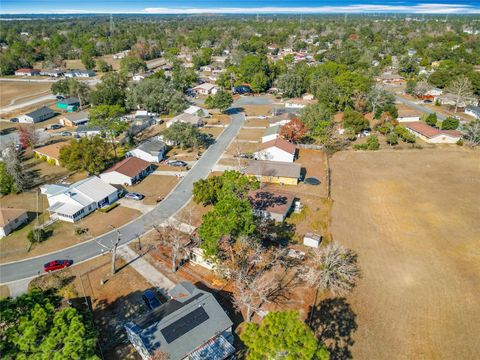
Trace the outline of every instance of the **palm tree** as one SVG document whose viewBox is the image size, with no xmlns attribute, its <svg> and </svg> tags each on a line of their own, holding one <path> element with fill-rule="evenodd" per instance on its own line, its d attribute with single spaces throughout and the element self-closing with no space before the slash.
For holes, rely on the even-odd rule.
<svg viewBox="0 0 480 360">
<path fill-rule="evenodd" d="M 311 322 L 318 294 L 318 289 L 327 290 L 336 295 L 342 295 L 350 291 L 354 288 L 356 281 L 360 275 L 360 271 L 357 262 L 357 255 L 353 251 L 342 246 L 336 243 L 332 243 L 317 250 L 314 255 L 314 266 L 312 266 L 307 274 L 307 281 L 310 286 L 315 286 L 317 290 L 311 312 L 309 322 Z"/>
</svg>

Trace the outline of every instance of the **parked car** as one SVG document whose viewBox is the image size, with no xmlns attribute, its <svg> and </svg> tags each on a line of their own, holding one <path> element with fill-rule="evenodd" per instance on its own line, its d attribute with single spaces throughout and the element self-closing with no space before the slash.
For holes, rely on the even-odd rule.
<svg viewBox="0 0 480 360">
<path fill-rule="evenodd" d="M 127 192 L 129 193 L 125 194 L 125 198 L 136 200 L 138 201 L 143 199 L 144 197 L 144 195 L 138 193 L 132 192 Z"/>
<path fill-rule="evenodd" d="M 144 301 L 148 308 L 152 310 L 160 306 L 162 304 L 161 303 L 155 294 L 152 290 L 147 290 L 143 293 L 142 297 Z"/>
<path fill-rule="evenodd" d="M 73 264 L 73 260 L 55 260 L 48 263 L 44 264 L 44 270 L 45 272 L 49 272 L 62 269 L 70 266 Z"/>
<path fill-rule="evenodd" d="M 183 161 L 179 160 L 171 160 L 167 162 L 168 165 L 176 167 L 183 167 L 187 166 L 187 163 Z"/>
<path fill-rule="evenodd" d="M 56 98 L 57 100 L 61 100 L 65 99 L 65 97 L 61 95 L 57 95 Z"/>
<path fill-rule="evenodd" d="M 60 135 L 63 136 L 72 136 L 72 133 L 67 131 L 64 131 L 63 133 L 62 131 Z"/>
<path fill-rule="evenodd" d="M 19 121 L 19 119 L 15 117 L 13 118 L 12 119 L 11 117 L 10 122 L 18 123 Z"/>
<path fill-rule="evenodd" d="M 61 124 L 53 124 L 51 125 L 50 126 L 50 130 L 55 130 L 59 129 L 63 127 Z"/>
<path fill-rule="evenodd" d="M 425 104 L 429 104 L 433 102 L 432 100 L 426 99 L 428 100 L 424 100 L 424 102 Z"/>
<path fill-rule="evenodd" d="M 236 157 L 244 159 L 253 159 L 253 154 L 243 153 L 239 153 L 241 154 L 237 154 L 233 156 Z"/>
</svg>

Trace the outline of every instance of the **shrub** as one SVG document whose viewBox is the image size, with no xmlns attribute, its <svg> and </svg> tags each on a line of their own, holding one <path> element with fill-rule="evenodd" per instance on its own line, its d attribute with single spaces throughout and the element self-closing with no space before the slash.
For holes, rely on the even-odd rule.
<svg viewBox="0 0 480 360">
<path fill-rule="evenodd" d="M 42 155 L 44 156 L 41 156 L 41 160 L 43 161 L 47 161 L 48 159 L 46 155 Z"/>
<path fill-rule="evenodd" d="M 378 137 L 375 135 L 371 135 L 367 140 L 366 145 L 367 143 L 367 148 L 368 150 L 372 150 L 374 151 L 379 149 L 380 147 L 379 140 L 378 142 Z"/>
<path fill-rule="evenodd" d="M 49 165 L 55 166 L 56 164 L 56 160 L 54 159 L 48 159 L 47 162 Z"/>
<path fill-rule="evenodd" d="M 429 125 L 432 126 L 436 126 L 437 122 L 437 117 L 436 113 L 431 113 L 425 118 L 425 122 Z"/>
<path fill-rule="evenodd" d="M 398 135 L 396 133 L 392 132 L 393 133 L 388 134 L 386 141 L 389 145 L 397 145 L 398 143 Z"/>
<path fill-rule="evenodd" d="M 114 203 L 108 206 L 98 209 L 100 212 L 105 213 L 109 212 L 110 211 L 116 207 L 120 205 L 119 204 L 117 201 L 116 203 Z"/>
<path fill-rule="evenodd" d="M 45 241 L 48 237 L 48 233 L 43 229 L 39 229 L 31 229 L 27 235 L 27 239 L 32 243 L 39 243 Z"/>
<path fill-rule="evenodd" d="M 459 124 L 459 120 L 451 117 L 448 117 L 442 122 L 441 127 L 444 130 L 454 130 L 458 128 Z"/>
</svg>

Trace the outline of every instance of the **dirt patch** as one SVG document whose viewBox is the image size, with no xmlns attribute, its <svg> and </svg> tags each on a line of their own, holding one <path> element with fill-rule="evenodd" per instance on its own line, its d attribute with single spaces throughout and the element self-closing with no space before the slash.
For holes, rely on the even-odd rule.
<svg viewBox="0 0 480 360">
<path fill-rule="evenodd" d="M 212 206 L 204 206 L 200 204 L 196 204 L 193 200 L 190 200 L 188 204 L 183 208 L 180 211 L 175 217 L 178 220 L 186 223 L 191 224 L 196 227 L 200 226 L 202 221 L 202 216 L 212 209 Z"/>
<path fill-rule="evenodd" d="M 358 319 L 358 331 L 354 334 L 353 357 L 361 359 L 471 359 L 480 357 L 480 344 L 472 334 L 480 334 L 480 280 L 480 252 L 478 247 L 480 230 L 480 209 L 478 205 L 480 182 L 480 153 L 461 148 L 410 150 L 412 151 L 344 152 L 334 154 L 332 161 L 332 194 L 334 201 L 332 213 L 332 232 L 336 241 L 353 249 L 358 253 L 363 276 L 354 292 L 348 299 Z"/>
<path fill-rule="evenodd" d="M 244 109 L 245 116 L 266 116 L 271 114 L 273 106 L 274 105 L 270 104 L 268 105 L 245 105 L 241 107 Z"/>
<path fill-rule="evenodd" d="M 6 285 L 1 285 L 0 288 L 0 300 L 6 298 L 10 296 L 10 291 L 8 286 Z"/>
<path fill-rule="evenodd" d="M 4 81 L 0 81 L 0 106 L 7 106 L 12 105 L 30 100 L 40 96 L 48 95 L 50 93 L 51 83 L 27 82 Z"/>
<path fill-rule="evenodd" d="M 179 180 L 176 176 L 171 176 L 155 175 L 150 175 L 139 183 L 133 186 L 125 186 L 126 190 L 130 192 L 137 192 L 142 194 L 146 197 L 142 202 L 147 205 L 153 205 L 157 204 L 157 199 L 165 197 L 173 188 L 177 184 Z"/>
</svg>

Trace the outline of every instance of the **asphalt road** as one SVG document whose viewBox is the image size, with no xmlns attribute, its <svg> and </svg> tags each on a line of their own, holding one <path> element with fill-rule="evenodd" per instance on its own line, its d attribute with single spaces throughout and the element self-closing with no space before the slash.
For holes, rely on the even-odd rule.
<svg viewBox="0 0 480 360">
<path fill-rule="evenodd" d="M 215 164 L 220 158 L 225 149 L 234 138 L 244 124 L 245 119 L 244 115 L 233 110 L 230 114 L 232 122 L 219 137 L 215 143 L 211 145 L 201 158 L 169 195 L 150 212 L 143 215 L 118 229 L 121 238 L 120 244 L 126 244 L 152 228 L 152 225 L 161 223 L 173 215 L 187 203 L 191 196 L 194 182 L 207 177 Z M 98 242 L 109 248 L 117 236 L 117 232 L 114 230 L 99 237 L 82 243 L 75 246 L 42 256 L 6 264 L 0 265 L 0 282 L 5 283 L 37 276 L 43 272 L 43 264 L 56 259 L 72 259 L 74 264 L 102 254 L 105 250 Z"/>
<path fill-rule="evenodd" d="M 409 100 L 406 99 L 399 96 L 395 95 L 396 100 L 399 101 L 408 106 L 424 113 L 434 113 L 436 112 L 426 107 Z M 439 113 L 437 113 L 437 118 L 440 120 L 445 120 L 445 116 Z"/>
</svg>

